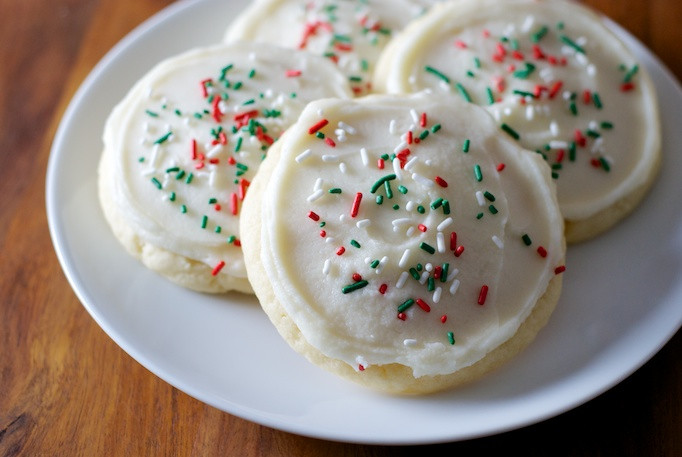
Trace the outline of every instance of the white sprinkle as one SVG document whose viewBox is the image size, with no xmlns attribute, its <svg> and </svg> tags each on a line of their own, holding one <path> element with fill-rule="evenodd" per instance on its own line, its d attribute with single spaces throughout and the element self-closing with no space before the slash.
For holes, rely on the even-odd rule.
<svg viewBox="0 0 682 457">
<path fill-rule="evenodd" d="M 549 82 L 554 80 L 554 74 L 553 70 L 549 67 L 544 67 L 546 68 L 541 69 L 539 73 L 539 75 L 542 79 L 545 82 Z"/>
<path fill-rule="evenodd" d="M 301 163 L 310 156 L 312 152 L 311 149 L 306 149 L 306 150 L 299 154 L 295 159 L 295 160 L 297 163 Z"/>
<path fill-rule="evenodd" d="M 599 137 L 595 139 L 593 144 L 591 148 L 591 153 L 603 152 L 603 141 L 604 143 L 603 137 Z"/>
<path fill-rule="evenodd" d="M 346 220 L 348 216 L 345 214 L 343 213 L 339 215 L 339 221 L 342 223 L 346 221 L 344 220 Z"/>
<path fill-rule="evenodd" d="M 397 157 L 395 157 L 392 162 L 394 173 L 396 175 L 396 179 L 400 181 L 401 179 L 402 181 L 402 176 L 400 163 L 400 159 Z"/>
<path fill-rule="evenodd" d="M 441 287 L 437 287 L 434 292 L 433 294 L 432 301 L 437 304 L 440 300 L 442 292 L 442 288 Z"/>
<path fill-rule="evenodd" d="M 339 169 L 344 175 L 347 171 L 347 167 L 344 161 L 339 164 Z"/>
<path fill-rule="evenodd" d="M 582 65 L 585 66 L 590 63 L 589 62 L 588 58 L 582 53 L 577 53 L 575 56 L 576 60 Z"/>
<path fill-rule="evenodd" d="M 534 16 L 530 15 L 525 18 L 525 19 L 521 27 L 521 31 L 522 33 L 526 33 L 530 31 L 534 24 L 535 20 Z"/>
<path fill-rule="evenodd" d="M 318 107 L 317 114 L 320 117 L 324 117 L 324 113 L 322 109 Z"/>
<path fill-rule="evenodd" d="M 533 120 L 535 111 L 534 112 L 534 108 L 532 105 L 528 105 L 527 107 L 526 105 L 526 113 L 525 113 L 527 121 L 528 120 Z"/>
<path fill-rule="evenodd" d="M 331 263 L 330 259 L 326 259 L 324 263 L 324 264 L 322 272 L 324 275 L 328 275 L 330 271 Z"/>
<path fill-rule="evenodd" d="M 347 124 L 342 121 L 341 120 L 338 124 L 338 127 L 342 129 L 349 134 L 353 135 L 356 134 L 356 129 L 353 127 Z"/>
<path fill-rule="evenodd" d="M 396 120 L 394 119 L 392 119 L 389 124 L 389 133 L 393 135 L 394 134 L 396 133 Z"/>
<path fill-rule="evenodd" d="M 412 170 L 411 169 L 418 159 L 418 157 L 416 156 L 414 156 L 405 164 L 404 169 L 408 171 Z"/>
<path fill-rule="evenodd" d="M 395 147 L 393 152 L 397 154 L 398 153 L 399 153 L 407 147 L 408 145 L 406 141 L 403 141 L 400 143 Z"/>
<path fill-rule="evenodd" d="M 588 123 L 588 128 L 595 131 L 599 129 L 599 124 L 594 120 L 593 120 Z"/>
<path fill-rule="evenodd" d="M 318 177 L 315 182 L 313 189 L 315 191 L 322 189 L 323 181 L 324 183 L 323 179 Z"/>
<path fill-rule="evenodd" d="M 480 206 L 484 206 L 485 204 L 485 198 L 482 191 L 481 192 L 480 190 L 476 192 L 476 198 L 479 205 Z"/>
<path fill-rule="evenodd" d="M 213 147 L 213 148 L 209 150 L 206 154 L 207 157 L 211 158 L 215 157 L 218 154 L 223 150 L 223 146 L 220 144 L 218 144 Z"/>
<path fill-rule="evenodd" d="M 458 280 L 454 280 L 451 285 L 449 290 L 452 295 L 454 295 L 457 291 L 459 287 L 460 283 L 460 281 Z"/>
<path fill-rule="evenodd" d="M 427 271 L 423 271 L 419 281 L 421 285 L 425 284 L 425 283 L 430 275 L 431 274 Z"/>
<path fill-rule="evenodd" d="M 399 219 L 394 219 L 392 222 L 393 226 L 396 226 L 408 224 L 412 222 L 413 221 L 409 218 L 397 218 Z"/>
<path fill-rule="evenodd" d="M 369 164 L 369 160 L 366 148 L 361 148 L 360 150 L 360 154 L 362 162 L 364 166 L 368 166 Z"/>
<path fill-rule="evenodd" d="M 427 263 L 424 267 L 427 272 L 429 272 L 433 271 L 433 265 L 431 263 Z"/>
<path fill-rule="evenodd" d="M 437 230 L 440 231 L 442 231 L 450 225 L 451 225 L 453 221 L 452 217 L 449 217 L 444 220 L 437 226 Z"/>
<path fill-rule="evenodd" d="M 419 174 L 415 173 L 412 174 L 412 179 L 424 187 L 429 188 L 433 188 L 435 184 L 433 181 Z"/>
<path fill-rule="evenodd" d="M 569 146 L 567 142 L 565 141 L 558 141 L 554 140 L 549 142 L 549 145 L 551 149 L 565 149 Z"/>
<path fill-rule="evenodd" d="M 416 345 L 417 344 L 417 340 L 413 339 L 404 339 L 403 344 L 407 347 L 412 347 Z"/>
<path fill-rule="evenodd" d="M 397 289 L 401 289 L 404 285 L 408 278 L 408 272 L 404 271 L 403 271 L 400 276 L 397 282 L 396 283 L 396 287 Z"/>
<path fill-rule="evenodd" d="M 403 268 L 406 266 L 409 259 L 410 251 L 409 247 L 408 249 L 405 249 L 398 264 L 399 267 Z"/>
<path fill-rule="evenodd" d="M 594 64 L 589 64 L 586 68 L 586 72 L 588 75 L 589 76 L 593 78 L 596 76 L 596 68 Z"/>
<path fill-rule="evenodd" d="M 329 163 L 330 162 L 338 162 L 339 158 L 338 155 L 337 155 L 326 154 L 322 156 L 322 161 L 325 162 Z"/>
<path fill-rule="evenodd" d="M 150 166 L 154 168 L 156 168 L 158 164 L 159 159 L 160 159 L 162 154 L 162 150 L 159 144 L 155 144 L 152 150 L 152 154 L 150 162 Z"/>
<path fill-rule="evenodd" d="M 445 251 L 445 247 L 444 236 L 442 232 L 438 232 L 436 236 L 437 244 L 437 248 L 439 253 L 444 253 Z"/>
<path fill-rule="evenodd" d="M 357 228 L 364 228 L 372 224 L 370 219 L 364 219 L 357 222 L 356 225 Z"/>
<path fill-rule="evenodd" d="M 415 109 L 411 109 L 410 112 L 410 114 L 414 123 L 419 123 L 420 121 L 419 115 Z"/>
<path fill-rule="evenodd" d="M 459 269 L 455 268 L 452 270 L 451 270 L 448 276 L 447 280 L 448 282 L 453 280 L 458 274 L 459 273 Z"/>
<path fill-rule="evenodd" d="M 494 235 L 493 237 L 492 235 L 492 241 L 496 244 L 498 248 L 502 249 L 504 248 L 504 244 L 500 238 L 498 236 Z"/>
<path fill-rule="evenodd" d="M 549 126 L 550 131 L 553 136 L 555 137 L 559 136 L 560 132 L 559 126 L 557 122 L 556 121 L 552 121 Z"/>
<path fill-rule="evenodd" d="M 415 203 L 411 200 L 407 202 L 405 207 L 407 211 L 412 211 L 414 209 Z"/>
<path fill-rule="evenodd" d="M 331 237 L 326 237 L 325 239 L 325 243 L 330 244 L 334 243 L 335 242 L 335 238 Z"/>
<path fill-rule="evenodd" d="M 372 258 L 370 257 L 365 257 L 364 262 L 369 265 L 372 261 Z"/>
<path fill-rule="evenodd" d="M 386 256 L 384 256 L 380 261 L 378 266 L 375 270 L 376 274 L 381 274 L 383 270 L 383 269 L 388 261 L 388 257 Z"/>
<path fill-rule="evenodd" d="M 563 100 L 570 100 L 572 96 L 572 92 L 571 92 L 567 90 L 562 93 Z"/>
<path fill-rule="evenodd" d="M 307 198 L 308 203 L 316 201 L 324 195 L 324 191 L 321 189 L 319 189 L 317 190 Z"/>
<path fill-rule="evenodd" d="M 416 229 L 414 226 L 410 226 L 406 232 L 406 236 L 410 237 L 411 236 L 413 235 Z"/>
</svg>

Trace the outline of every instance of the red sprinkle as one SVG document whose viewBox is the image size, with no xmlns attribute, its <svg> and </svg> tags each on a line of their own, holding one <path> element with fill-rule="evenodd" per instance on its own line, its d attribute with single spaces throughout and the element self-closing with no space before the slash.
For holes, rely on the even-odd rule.
<svg viewBox="0 0 682 457">
<path fill-rule="evenodd" d="M 350 214 L 353 218 L 357 216 L 358 214 L 363 194 L 361 192 L 357 192 L 355 196 L 352 206 Z"/>
<path fill-rule="evenodd" d="M 212 275 L 215 276 L 220 272 L 225 265 L 225 263 L 224 261 L 220 261 L 213 269 L 212 271 Z"/>
<path fill-rule="evenodd" d="M 430 312 L 431 309 L 429 305 L 421 299 L 419 298 L 415 300 L 417 301 L 416 302 L 419 307 L 426 312 Z"/>
<path fill-rule="evenodd" d="M 341 246 L 336 252 L 336 255 L 340 256 L 341 255 L 345 252 L 345 247 Z"/>
<path fill-rule="evenodd" d="M 192 139 L 191 148 L 191 156 L 192 160 L 196 160 L 197 158 L 197 143 L 195 139 Z"/>
<path fill-rule="evenodd" d="M 418 228 L 421 232 L 425 232 L 427 231 L 427 227 L 423 224 L 419 224 L 418 227 Z"/>
<path fill-rule="evenodd" d="M 385 164 L 383 159 L 381 158 L 380 157 L 377 161 L 377 167 L 380 169 L 384 169 Z"/>
<path fill-rule="evenodd" d="M 353 281 L 355 281 L 357 282 L 362 280 L 362 276 L 358 273 L 354 273 L 352 276 Z"/>
<path fill-rule="evenodd" d="M 238 211 L 238 197 L 236 193 L 231 193 L 230 207 L 232 215 L 237 215 Z"/>
<path fill-rule="evenodd" d="M 460 257 L 464 250 L 465 249 L 463 245 L 461 245 L 457 247 L 454 254 L 456 258 L 457 257 Z"/>
<path fill-rule="evenodd" d="M 420 126 L 422 127 L 426 127 L 427 123 L 427 117 L 426 113 L 422 113 L 420 119 Z"/>
<path fill-rule="evenodd" d="M 200 80 L 200 84 L 202 92 L 202 96 L 205 98 L 209 97 L 208 96 L 208 91 L 206 85 L 213 80 L 210 79 L 212 78 L 208 78 L 201 81 Z"/>
<path fill-rule="evenodd" d="M 379 291 L 381 294 L 385 294 L 387 290 L 388 287 L 387 284 L 383 283 L 385 284 L 381 284 L 380 288 L 379 286 Z"/>
<path fill-rule="evenodd" d="M 450 249 L 454 251 L 457 249 L 457 236 L 456 232 L 451 232 L 450 237 Z"/>
<path fill-rule="evenodd" d="M 565 272 L 566 268 L 564 265 L 562 265 L 555 268 L 554 273 L 557 275 L 562 273 Z"/>
<path fill-rule="evenodd" d="M 435 178 L 435 182 L 440 186 L 444 188 L 446 188 L 448 187 L 448 183 L 442 178 L 440 176 L 436 176 Z"/>
<path fill-rule="evenodd" d="M 309 128 L 308 133 L 310 134 L 314 134 L 327 125 L 329 122 L 327 119 L 323 119 L 318 122 Z"/>
<path fill-rule="evenodd" d="M 441 323 L 445 323 L 447 320 L 447 315 L 442 315 L 440 318 Z"/>
<path fill-rule="evenodd" d="M 406 141 L 408 145 L 411 145 L 413 142 L 413 135 L 412 131 L 408 131 L 406 135 Z"/>
<path fill-rule="evenodd" d="M 361 372 L 365 370 L 365 367 L 361 364 L 358 365 L 358 370 L 361 371 Z"/>
<path fill-rule="evenodd" d="M 628 92 L 634 89 L 635 87 L 634 83 L 630 82 L 626 83 L 623 83 L 620 88 L 621 91 L 624 92 Z"/>
<path fill-rule="evenodd" d="M 503 163 L 501 163 L 497 165 L 497 171 L 500 172 L 504 170 L 506 165 Z"/>
<path fill-rule="evenodd" d="M 547 251 L 543 246 L 539 246 L 537 249 L 538 254 L 542 257 L 545 258 L 547 255 Z"/>
<path fill-rule="evenodd" d="M 434 279 L 440 279 L 441 277 L 442 271 L 442 267 L 440 266 L 436 266 L 434 270 Z"/>
<path fill-rule="evenodd" d="M 467 47 L 466 43 L 461 40 L 456 40 L 454 44 L 457 48 L 464 49 L 468 48 Z"/>
<path fill-rule="evenodd" d="M 482 306 L 483 304 L 484 306 L 487 297 L 488 289 L 489 289 L 487 285 L 483 285 L 480 290 L 478 299 L 477 303 Z"/>
<path fill-rule="evenodd" d="M 301 75 L 302 74 L 301 70 L 296 70 L 290 69 L 285 72 L 286 77 L 297 77 Z"/>
<path fill-rule="evenodd" d="M 563 81 L 558 81 L 554 83 L 550 89 L 549 96 L 550 99 L 553 99 L 558 93 L 561 89 L 563 85 Z"/>
<path fill-rule="evenodd" d="M 324 230 L 320 230 L 320 233 L 319 233 L 322 238 L 325 238 L 326 236 L 326 231 Z"/>
<path fill-rule="evenodd" d="M 590 91 L 586 89 L 586 90 L 583 91 L 583 100 L 584 104 L 591 104 L 592 100 L 592 96 Z"/>
<path fill-rule="evenodd" d="M 407 315 L 406 314 L 401 312 L 402 313 L 398 313 L 397 318 L 398 316 L 398 319 L 405 321 L 407 317 Z"/>
<path fill-rule="evenodd" d="M 334 141 L 329 137 L 326 137 L 325 139 L 325 143 L 331 147 L 335 147 L 336 145 Z"/>
<path fill-rule="evenodd" d="M 320 220 L 320 216 L 314 212 L 313 211 L 309 211 L 308 216 L 311 219 L 316 222 Z"/>
</svg>

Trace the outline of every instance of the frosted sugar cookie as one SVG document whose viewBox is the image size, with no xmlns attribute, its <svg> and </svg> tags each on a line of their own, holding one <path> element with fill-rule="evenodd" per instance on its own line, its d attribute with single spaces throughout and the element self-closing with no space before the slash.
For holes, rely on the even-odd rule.
<svg viewBox="0 0 682 457">
<path fill-rule="evenodd" d="M 139 81 L 113 111 L 106 124 L 104 135 L 104 152 L 100 162 L 99 193 L 105 216 L 117 237 L 129 252 L 149 267 L 181 285 L 198 291 L 219 292 L 230 290 L 250 292 L 242 255 L 238 222 L 244 198 L 252 178 L 270 146 L 289 125 L 294 122 L 308 101 L 327 96 L 348 97 L 352 95 L 343 75 L 330 63 L 321 58 L 297 51 L 280 49 L 272 46 L 241 43 L 194 50 L 160 63 Z"/>
<path fill-rule="evenodd" d="M 498 133 L 498 127 L 486 111 L 448 96 L 420 94 L 408 97 L 374 95 L 353 100 L 323 100 L 311 103 L 276 145 L 258 173 L 247 196 L 242 217 L 243 245 L 249 278 L 264 310 L 287 342 L 314 363 L 340 375 L 379 390 L 398 393 L 423 393 L 443 389 L 475 379 L 514 355 L 530 342 L 547 320 L 560 294 L 565 248 L 562 219 L 545 162 Z"/>
<path fill-rule="evenodd" d="M 237 40 L 253 40 L 273 43 L 284 47 L 304 50 L 326 57 L 336 63 L 348 78 L 354 92 L 359 95 L 371 90 L 371 77 L 377 58 L 386 44 L 397 31 L 401 29 L 412 19 L 421 15 L 436 0 L 256 0 L 230 25 L 225 38 L 228 43 Z"/>
<path fill-rule="evenodd" d="M 485 108 L 494 115 L 500 129 L 525 147 L 542 155 L 549 164 L 558 187 L 558 197 L 566 223 L 566 235 L 569 242 L 581 241 L 603 232 L 619 221 L 639 203 L 650 186 L 658 169 L 661 140 L 656 95 L 648 74 L 624 44 L 606 27 L 602 18 L 577 3 L 559 0 L 461 0 L 436 6 L 393 41 L 380 60 L 375 84 L 380 89 L 395 93 L 418 91 L 428 88 L 436 92 L 453 93 Z"/>
</svg>

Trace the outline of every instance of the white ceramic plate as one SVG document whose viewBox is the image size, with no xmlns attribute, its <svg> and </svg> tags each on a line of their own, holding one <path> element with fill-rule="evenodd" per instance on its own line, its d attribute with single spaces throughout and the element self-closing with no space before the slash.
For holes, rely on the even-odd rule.
<svg viewBox="0 0 682 457">
<path fill-rule="evenodd" d="M 625 31 L 612 24 L 651 73 L 659 92 L 663 120 L 664 158 L 660 178 L 642 206 L 620 226 L 596 240 L 569 249 L 562 299 L 550 322 L 527 351 L 506 367 L 472 386 L 452 392 L 418 398 L 395 398 L 364 390 L 312 366 L 283 343 L 254 300 L 240 295 L 210 296 L 186 291 L 151 273 L 126 254 L 111 234 L 101 214 L 96 196 L 96 168 L 102 146 L 100 136 L 108 112 L 134 82 L 161 59 L 195 46 L 219 42 L 227 24 L 247 1 L 201 0 L 176 3 L 132 32 L 101 61 L 84 82 L 65 113 L 55 139 L 48 167 L 46 190 L 48 218 L 56 252 L 73 289 L 94 319 L 124 350 L 159 377 L 196 398 L 229 413 L 281 430 L 325 439 L 369 443 L 414 444 L 466 439 L 510 430 L 546 419 L 586 402 L 624 379 L 656 353 L 680 327 L 682 318 L 682 201 L 679 197 L 679 178 L 682 174 L 682 132 L 676 124 L 682 117 L 682 91 L 678 83 L 653 55 Z"/>
</svg>

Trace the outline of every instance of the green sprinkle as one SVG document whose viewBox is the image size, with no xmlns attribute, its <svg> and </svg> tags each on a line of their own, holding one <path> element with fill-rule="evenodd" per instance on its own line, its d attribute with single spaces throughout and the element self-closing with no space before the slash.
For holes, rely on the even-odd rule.
<svg viewBox="0 0 682 457">
<path fill-rule="evenodd" d="M 384 180 L 384 184 L 386 195 L 386 196 L 388 199 L 392 199 L 393 198 L 393 194 L 389 179 L 388 181 L 387 179 L 385 182 Z"/>
<path fill-rule="evenodd" d="M 235 147 L 235 152 L 239 152 L 240 151 L 242 146 L 243 139 L 240 135 L 240 137 L 238 137 Z"/>
<path fill-rule="evenodd" d="M 180 110 L 179 109 L 175 109 L 174 113 L 178 116 L 181 116 L 182 114 Z"/>
<path fill-rule="evenodd" d="M 470 141 L 469 139 L 465 139 L 463 143 L 462 150 L 464 153 L 468 153 L 470 148 Z"/>
<path fill-rule="evenodd" d="M 603 105 L 600 97 L 598 93 L 594 92 L 592 95 L 592 99 L 594 104 L 597 109 L 602 109 Z"/>
<path fill-rule="evenodd" d="M 610 170 L 610 165 L 607 160 L 603 157 L 602 156 L 599 160 L 602 167 L 606 172 L 609 172 Z"/>
<path fill-rule="evenodd" d="M 210 198 L 208 202 L 209 206 L 210 205 L 217 203 L 217 199 L 215 198 Z"/>
<path fill-rule="evenodd" d="M 531 35 L 531 40 L 533 43 L 537 43 L 547 34 L 549 30 L 547 26 L 542 26 L 542 27 Z"/>
<path fill-rule="evenodd" d="M 449 263 L 444 263 L 442 266 L 441 276 L 440 278 L 441 282 L 446 282 L 447 280 L 448 273 L 449 267 Z"/>
<path fill-rule="evenodd" d="M 143 163 L 145 160 L 145 158 L 143 157 L 139 157 L 138 160 L 138 162 Z"/>
<path fill-rule="evenodd" d="M 448 200 L 443 200 L 442 209 L 443 207 L 443 212 L 445 215 L 449 215 L 451 211 L 450 209 L 450 205 Z"/>
<path fill-rule="evenodd" d="M 381 261 L 377 259 L 373 261 L 372 261 L 370 265 L 370 268 L 375 269 L 379 266 L 380 262 Z"/>
<path fill-rule="evenodd" d="M 242 105 L 250 105 L 255 103 L 255 99 L 251 99 L 244 101 Z"/>
<path fill-rule="evenodd" d="M 475 166 L 474 164 L 474 175 L 477 182 L 481 182 L 483 178 L 482 173 L 480 166 L 481 165 L 476 164 Z"/>
<path fill-rule="evenodd" d="M 443 81 L 448 84 L 450 83 L 450 78 L 441 72 L 434 68 L 430 66 L 425 66 L 424 68 L 426 72 L 430 73 L 434 75 Z"/>
<path fill-rule="evenodd" d="M 552 179 L 557 179 L 559 178 L 559 174 L 556 172 L 552 172 L 551 175 Z"/>
<path fill-rule="evenodd" d="M 504 123 L 501 125 L 501 129 L 511 136 L 513 138 L 516 140 L 520 140 L 520 135 L 511 127 L 508 124 Z"/>
<path fill-rule="evenodd" d="M 400 207 L 398 204 L 394 204 L 392 208 L 392 209 L 397 211 L 398 209 L 399 211 Z"/>
<path fill-rule="evenodd" d="M 208 217 L 205 215 L 203 215 L 201 224 L 201 228 L 204 229 L 206 228 L 208 220 Z"/>
<path fill-rule="evenodd" d="M 523 243 L 527 246 L 530 246 L 532 243 L 532 241 L 529 235 L 528 234 L 524 234 L 522 237 L 522 239 Z"/>
<path fill-rule="evenodd" d="M 608 121 L 602 121 L 600 125 L 602 129 L 609 130 L 613 128 L 613 123 L 612 123 Z"/>
<path fill-rule="evenodd" d="M 481 62 L 479 58 L 478 57 L 474 57 L 473 59 L 475 68 L 480 69 L 481 67 Z"/>
<path fill-rule="evenodd" d="M 256 70 L 254 69 L 253 69 L 249 72 L 248 77 L 249 79 L 253 78 L 256 74 Z"/>
<path fill-rule="evenodd" d="M 438 198 L 431 203 L 430 207 L 435 210 L 442 206 L 444 199 L 442 198 Z"/>
<path fill-rule="evenodd" d="M 598 138 L 601 136 L 600 133 L 594 130 L 590 129 L 589 129 L 585 131 L 586 135 L 591 137 L 592 138 Z"/>
<path fill-rule="evenodd" d="M 159 138 L 155 141 L 154 140 L 154 144 L 161 144 L 167 141 L 172 134 L 172 131 L 169 131 L 169 132 Z"/>
<path fill-rule="evenodd" d="M 434 254 L 435 252 L 435 248 L 424 242 L 421 242 L 419 247 L 430 254 Z"/>
<path fill-rule="evenodd" d="M 495 102 L 495 100 L 493 92 L 491 88 L 490 87 L 486 87 L 487 98 L 488 102 L 489 105 L 493 105 Z"/>
<path fill-rule="evenodd" d="M 222 229 L 221 226 L 216 226 L 214 230 L 214 232 L 218 234 L 221 233 Z"/>
<path fill-rule="evenodd" d="M 484 195 L 485 198 L 491 202 L 494 202 L 495 200 L 495 198 L 493 194 L 488 191 L 485 191 L 483 195 Z"/>
<path fill-rule="evenodd" d="M 421 205 L 420 204 L 417 208 L 418 213 L 423 214 L 425 213 L 425 208 Z"/>
<path fill-rule="evenodd" d="M 473 102 L 470 96 L 464 86 L 460 83 L 456 83 L 456 87 L 459 93 L 465 101 L 469 102 Z"/>
<path fill-rule="evenodd" d="M 384 176 L 378 180 L 372 185 L 371 189 L 371 193 L 376 193 L 380 186 L 382 186 L 385 182 L 396 179 L 396 175 L 394 174 L 390 174 L 385 176 Z"/>
<path fill-rule="evenodd" d="M 447 333 L 448 339 L 451 345 L 453 345 L 455 344 L 455 340 L 453 332 L 449 332 Z"/>
<path fill-rule="evenodd" d="M 162 184 L 156 177 L 152 177 L 151 180 L 151 181 L 159 190 L 162 189 Z"/>
<path fill-rule="evenodd" d="M 417 270 L 413 267 L 412 266 L 409 270 L 409 272 L 411 275 L 415 280 L 419 280 L 420 278 L 420 276 Z"/>
<path fill-rule="evenodd" d="M 441 128 L 441 124 L 436 124 L 431 128 L 431 132 L 434 133 L 438 132 Z"/>
<path fill-rule="evenodd" d="M 636 63 L 625 75 L 623 81 L 625 83 L 629 83 L 638 71 L 639 67 Z"/>
<path fill-rule="evenodd" d="M 176 172 L 180 170 L 179 167 L 172 167 L 167 169 L 166 168 L 165 172 L 168 173 Z"/>
<path fill-rule="evenodd" d="M 519 79 L 526 79 L 535 71 L 536 67 L 536 66 L 531 63 L 527 62 L 525 64 L 525 69 L 517 70 L 513 73 L 513 76 Z"/>
<path fill-rule="evenodd" d="M 236 236 L 232 235 L 227 238 L 227 242 L 228 244 L 232 244 L 236 239 Z"/>
<path fill-rule="evenodd" d="M 342 189 L 340 188 L 332 188 L 327 191 L 331 194 L 340 194 L 342 193 Z"/>
<path fill-rule="evenodd" d="M 237 168 L 243 171 L 248 171 L 248 166 L 238 162 L 235 164 L 236 168 Z"/>
<path fill-rule="evenodd" d="M 193 178 L 193 174 L 190 172 L 187 176 L 186 180 L 185 181 L 186 184 L 190 184 L 192 182 Z"/>
<path fill-rule="evenodd" d="M 426 139 L 427 138 L 429 134 L 429 130 L 425 130 L 419 135 L 419 139 L 422 140 Z"/>
<path fill-rule="evenodd" d="M 577 116 L 578 114 L 577 107 L 575 102 L 571 102 L 569 106 L 569 108 L 573 116 Z"/>
<path fill-rule="evenodd" d="M 361 246 L 359 242 L 353 239 L 350 242 L 351 245 L 357 248 L 361 248 Z"/>
<path fill-rule="evenodd" d="M 498 211 L 495 206 L 491 204 L 490 206 L 489 204 L 489 210 L 492 215 L 493 213 L 493 215 L 498 213 Z"/>
<path fill-rule="evenodd" d="M 574 141 L 569 144 L 569 159 L 572 163 L 573 162 L 576 160 L 576 155 L 577 149 L 576 144 Z"/>
<path fill-rule="evenodd" d="M 240 81 L 239 81 L 235 83 L 233 87 L 234 90 L 239 90 L 243 85 L 244 84 Z"/>
<path fill-rule="evenodd" d="M 383 203 L 383 197 L 384 199 L 383 195 L 378 195 L 376 198 L 376 202 L 379 206 L 380 205 Z"/>
<path fill-rule="evenodd" d="M 367 286 L 369 284 L 367 280 L 363 280 L 358 281 L 358 282 L 344 286 L 342 289 L 342 294 L 347 294 L 363 288 Z"/>
<path fill-rule="evenodd" d="M 407 194 L 408 193 L 408 189 L 404 186 L 403 185 L 399 185 L 398 187 L 398 191 L 403 194 Z"/>
<path fill-rule="evenodd" d="M 176 199 L 176 194 L 175 192 L 171 192 L 169 196 L 169 200 L 172 202 L 174 202 Z"/>
<path fill-rule="evenodd" d="M 415 302 L 414 300 L 410 298 L 401 304 L 398 308 L 398 312 L 401 313 L 405 311 L 411 307 Z"/>
<path fill-rule="evenodd" d="M 483 218 L 484 214 L 485 213 L 481 212 L 477 214 L 476 219 L 481 220 L 479 219 Z"/>
<path fill-rule="evenodd" d="M 187 209 L 186 205 L 182 204 L 184 205 L 181 205 L 181 211 L 183 214 L 187 213 Z"/>
<path fill-rule="evenodd" d="M 520 96 L 525 97 L 535 98 L 535 94 L 527 91 L 517 90 L 519 89 L 515 89 L 514 88 L 513 93 Z"/>
<path fill-rule="evenodd" d="M 430 292 L 435 290 L 435 281 L 433 277 L 431 276 L 430 276 L 427 281 L 427 290 Z"/>
<path fill-rule="evenodd" d="M 157 117 L 159 116 L 158 113 L 154 112 L 150 110 L 145 110 L 146 114 L 152 117 Z"/>
<path fill-rule="evenodd" d="M 585 54 L 585 50 L 574 41 L 572 39 L 565 35 L 560 35 L 560 40 L 565 44 L 572 48 L 577 52 L 583 54 Z"/>
</svg>

